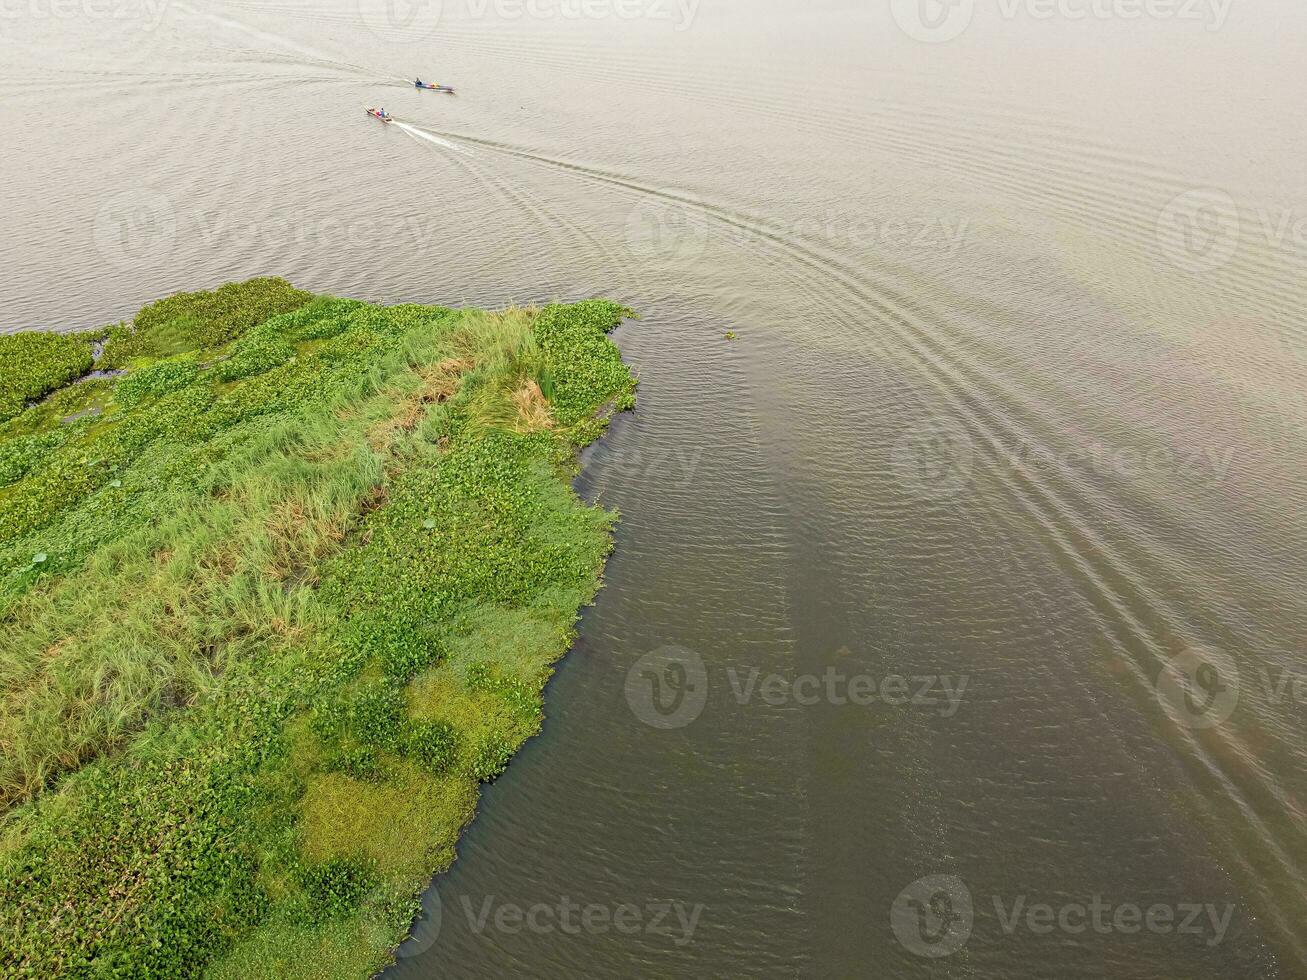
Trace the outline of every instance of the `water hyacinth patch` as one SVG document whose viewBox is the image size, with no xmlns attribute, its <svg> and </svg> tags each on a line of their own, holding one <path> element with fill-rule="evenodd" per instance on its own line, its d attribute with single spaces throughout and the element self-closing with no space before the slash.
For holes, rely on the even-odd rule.
<svg viewBox="0 0 1307 980">
<path fill-rule="evenodd" d="M 115 395 L 120 404 L 131 407 L 148 398 L 161 396 L 189 385 L 198 375 L 198 366 L 192 358 L 182 358 L 162 361 L 131 372 L 116 384 Z"/>
<path fill-rule="evenodd" d="M 412 304 L 388 308 L 303 293 L 272 279 L 162 300 L 108 334 L 107 351 L 128 369 L 121 378 L 61 389 L 0 425 L 0 608 L 6 634 L 0 777 L 0 970 L 9 975 L 367 976 L 382 964 L 410 925 L 418 883 L 449 864 L 458 834 L 473 815 L 479 782 L 495 778 L 541 724 L 543 684 L 570 642 L 579 606 L 595 595 L 614 517 L 580 502 L 570 488 L 577 448 L 602 432 L 609 411 L 632 402 L 635 383 L 606 335 L 628 311 L 604 301 L 495 314 Z M 61 427 L 61 419 L 91 402 L 103 412 Z M 281 956 L 289 936 L 303 956 Z"/>
<path fill-rule="evenodd" d="M 25 405 L 85 374 L 91 369 L 93 360 L 91 343 L 81 336 L 38 332 L 21 332 L 16 334 L 0 335 L 0 423 L 21 413 Z"/>
</svg>

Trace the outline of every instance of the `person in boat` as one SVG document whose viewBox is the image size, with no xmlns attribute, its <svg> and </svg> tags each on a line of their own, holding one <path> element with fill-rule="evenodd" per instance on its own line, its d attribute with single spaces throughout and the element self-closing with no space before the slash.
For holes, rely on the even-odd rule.
<svg viewBox="0 0 1307 980">
<path fill-rule="evenodd" d="M 415 81 L 415 85 L 418 87 L 425 87 L 425 85 L 419 77 Z"/>
</svg>

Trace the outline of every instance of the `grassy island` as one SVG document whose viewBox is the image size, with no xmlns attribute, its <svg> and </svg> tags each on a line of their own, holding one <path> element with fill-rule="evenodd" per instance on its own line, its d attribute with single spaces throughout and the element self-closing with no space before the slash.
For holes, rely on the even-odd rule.
<svg viewBox="0 0 1307 980">
<path fill-rule="evenodd" d="M 410 927 L 422 885 L 453 860 L 456 837 L 473 816 L 480 783 L 494 778 L 542 722 L 542 687 L 573 638 L 578 610 L 595 596 L 615 515 L 581 502 L 570 488 L 578 448 L 601 436 L 610 413 L 633 406 L 635 382 L 607 334 L 630 311 L 601 300 L 494 313 L 415 305 L 386 307 L 302 292 L 275 278 L 161 299 L 126 323 L 89 335 L 16 334 L 0 338 L 0 975 L 363 977 L 377 971 Z"/>
</svg>

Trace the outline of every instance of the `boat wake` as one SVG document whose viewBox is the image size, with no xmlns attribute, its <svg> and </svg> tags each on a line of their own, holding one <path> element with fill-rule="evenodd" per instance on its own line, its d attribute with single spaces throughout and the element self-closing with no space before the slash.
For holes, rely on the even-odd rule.
<svg viewBox="0 0 1307 980">
<path fill-rule="evenodd" d="M 396 120 L 395 125 L 416 139 L 423 140 L 465 155 L 472 155 L 470 150 L 453 142 L 409 124 Z"/>
</svg>

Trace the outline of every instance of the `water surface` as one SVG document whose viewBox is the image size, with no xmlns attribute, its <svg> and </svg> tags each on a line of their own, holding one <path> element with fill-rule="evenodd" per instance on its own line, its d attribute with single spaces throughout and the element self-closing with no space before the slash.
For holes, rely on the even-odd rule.
<svg viewBox="0 0 1307 980">
<path fill-rule="evenodd" d="M 428 894 L 429 917 L 393 973 L 400 977 L 1307 977 L 1307 741 L 1304 290 L 1307 190 L 1299 91 L 1307 11 L 1288 0 L 1193 7 L 1202 17 L 1032 17 L 1023 5 L 980 5 L 958 38 L 934 44 L 899 26 L 910 4 L 705 0 L 696 6 L 594 5 L 588 18 L 447 0 L 437 24 L 380 2 L 175 2 L 158 6 L 11 9 L 0 27 L 0 122 L 6 131 L 0 329 L 99 326 L 169 292 L 276 273 L 304 288 L 372 299 L 486 305 L 610 295 L 642 311 L 617 337 L 642 379 L 640 403 L 589 456 L 579 491 L 623 512 L 606 586 L 548 692 L 546 729 L 490 789 L 453 869 Z M 414 91 L 412 75 L 458 86 L 455 98 Z M 384 127 L 361 110 L 380 103 L 406 124 Z M 1163 909 L 1143 928 L 1127 909 Z M 1077 915 L 1104 904 L 1106 928 Z"/>
</svg>

